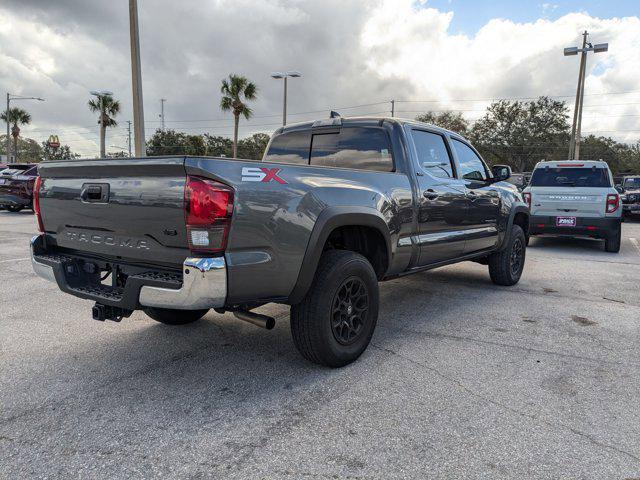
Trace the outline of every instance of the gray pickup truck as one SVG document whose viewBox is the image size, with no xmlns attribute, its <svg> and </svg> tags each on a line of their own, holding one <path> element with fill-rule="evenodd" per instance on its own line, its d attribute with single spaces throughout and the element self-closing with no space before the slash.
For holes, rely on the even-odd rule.
<svg viewBox="0 0 640 480">
<path fill-rule="evenodd" d="M 510 175 L 509 167 L 495 166 L 490 170 L 475 149 L 462 136 L 433 126 L 394 118 L 334 118 L 281 127 L 271 138 L 262 162 L 223 158 L 169 157 L 51 161 L 42 163 L 35 190 L 34 208 L 41 233 L 32 239 L 32 265 L 38 275 L 56 283 L 62 291 L 94 302 L 93 318 L 119 321 L 139 308 L 156 321 L 176 325 L 196 321 L 210 310 L 233 312 L 237 318 L 271 329 L 275 320 L 252 310 L 271 301 L 291 305 L 290 322 L 294 343 L 305 359 L 335 368 L 352 362 L 367 348 L 376 324 L 379 305 L 378 282 L 470 259 L 488 265 L 492 281 L 500 286 L 517 284 L 524 266 L 530 212 L 516 188 L 505 181 Z"/>
</svg>

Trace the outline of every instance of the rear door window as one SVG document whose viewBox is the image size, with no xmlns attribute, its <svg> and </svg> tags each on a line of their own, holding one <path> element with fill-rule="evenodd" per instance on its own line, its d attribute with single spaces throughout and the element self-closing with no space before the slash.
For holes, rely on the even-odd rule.
<svg viewBox="0 0 640 480">
<path fill-rule="evenodd" d="M 338 132 L 313 134 L 310 161 L 310 165 L 392 172 L 394 167 L 388 135 L 383 129 L 370 127 L 344 127 Z"/>
<path fill-rule="evenodd" d="M 307 165 L 309 161 L 309 154 L 311 139 L 311 135 L 308 130 L 303 132 L 289 132 L 281 134 L 273 138 L 263 161 L 270 162 L 292 164 Z"/>
<path fill-rule="evenodd" d="M 566 168 L 556 168 L 544 167 L 536 169 L 533 173 L 530 184 L 531 186 L 548 187 L 611 187 L 611 183 L 608 170 L 603 168 L 580 168 L 576 167 Z"/>
</svg>

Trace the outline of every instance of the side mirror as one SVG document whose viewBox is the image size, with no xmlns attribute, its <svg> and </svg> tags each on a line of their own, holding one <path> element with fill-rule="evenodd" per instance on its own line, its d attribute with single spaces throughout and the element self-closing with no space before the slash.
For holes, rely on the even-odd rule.
<svg viewBox="0 0 640 480">
<path fill-rule="evenodd" d="M 614 188 L 621 194 L 625 192 L 625 190 L 623 186 L 621 185 L 615 185 L 615 187 Z"/>
<path fill-rule="evenodd" d="M 509 179 L 512 174 L 511 167 L 507 165 L 494 165 L 492 168 L 493 177 L 495 182 L 503 181 Z"/>
</svg>

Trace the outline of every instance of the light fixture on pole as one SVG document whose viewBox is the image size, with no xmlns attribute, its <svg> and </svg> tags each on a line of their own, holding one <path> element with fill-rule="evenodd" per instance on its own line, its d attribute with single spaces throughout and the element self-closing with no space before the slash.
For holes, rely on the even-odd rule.
<svg viewBox="0 0 640 480">
<path fill-rule="evenodd" d="M 580 143 L 582 115 L 584 96 L 584 90 L 587 54 L 590 51 L 596 53 L 608 52 L 608 43 L 599 44 L 593 45 L 587 41 L 589 35 L 586 30 L 583 34 L 583 39 L 582 48 L 574 47 L 569 47 L 564 49 L 564 56 L 574 56 L 581 52 L 578 82 L 574 112 L 568 160 L 575 159 L 579 159 L 580 153 Z"/>
<path fill-rule="evenodd" d="M 6 151 L 7 163 L 11 163 L 11 153 L 10 130 L 10 120 L 9 116 L 10 106 L 10 100 L 30 100 L 45 101 L 45 99 L 40 97 L 35 97 L 15 95 L 11 94 L 7 92 L 6 97 Z"/>
<path fill-rule="evenodd" d="M 303 76 L 300 72 L 296 71 L 288 71 L 284 72 L 273 72 L 271 75 L 272 78 L 277 79 L 283 79 L 284 81 L 283 111 L 283 126 L 287 125 L 286 124 L 287 98 L 287 80 L 289 77 L 296 78 Z"/>
</svg>

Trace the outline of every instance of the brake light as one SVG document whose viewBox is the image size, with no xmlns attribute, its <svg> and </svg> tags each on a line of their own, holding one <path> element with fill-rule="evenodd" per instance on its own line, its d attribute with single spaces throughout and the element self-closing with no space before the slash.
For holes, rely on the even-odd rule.
<svg viewBox="0 0 640 480">
<path fill-rule="evenodd" d="M 226 247 L 227 240 L 233 208 L 233 189 L 217 181 L 195 176 L 187 176 L 184 193 L 185 201 L 185 217 L 189 247 L 191 251 L 210 252 L 222 252 Z"/>
<path fill-rule="evenodd" d="M 42 220 L 42 217 L 40 207 L 40 192 L 43 182 L 41 177 L 37 176 L 34 182 L 33 191 L 33 208 L 38 224 L 38 228 L 41 233 L 45 232 Z"/>
<path fill-rule="evenodd" d="M 620 198 L 618 194 L 608 194 L 606 198 L 606 213 L 613 213 L 617 211 L 620 205 Z"/>
<path fill-rule="evenodd" d="M 531 193 L 527 192 L 523 193 L 524 202 L 529 206 L 527 207 L 531 208 Z"/>
</svg>

